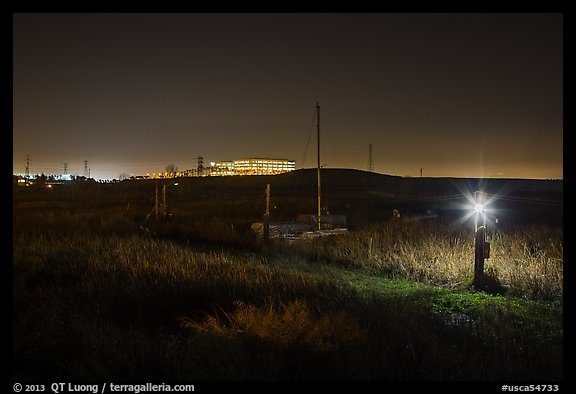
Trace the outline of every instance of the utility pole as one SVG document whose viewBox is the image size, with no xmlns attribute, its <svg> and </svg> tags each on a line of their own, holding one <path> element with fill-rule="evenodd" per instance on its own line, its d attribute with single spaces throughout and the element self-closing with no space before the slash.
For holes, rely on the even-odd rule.
<svg viewBox="0 0 576 394">
<path fill-rule="evenodd" d="M 423 176 L 423 168 L 420 168 L 420 173 L 422 179 Z"/>
<path fill-rule="evenodd" d="M 322 230 L 321 229 L 321 181 L 320 170 L 321 166 L 320 161 L 320 107 L 318 102 L 316 107 L 317 113 L 317 208 L 318 222 L 317 220 L 318 226 L 318 231 Z"/>
</svg>

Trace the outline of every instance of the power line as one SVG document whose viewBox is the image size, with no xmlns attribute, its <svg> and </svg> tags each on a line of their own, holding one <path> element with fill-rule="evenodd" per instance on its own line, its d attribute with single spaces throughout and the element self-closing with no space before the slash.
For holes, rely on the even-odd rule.
<svg viewBox="0 0 576 394">
<path fill-rule="evenodd" d="M 505 200 L 515 202 L 521 202 L 526 203 L 537 204 L 548 205 L 563 206 L 563 201 L 559 200 L 552 200 L 532 199 L 523 197 L 511 196 L 493 196 L 500 200 Z"/>
<path fill-rule="evenodd" d="M 317 109 L 315 109 L 313 115 L 309 130 L 309 132 L 303 157 L 301 167 L 304 168 L 304 166 L 308 150 L 311 136 L 316 118 L 316 113 Z"/>
</svg>

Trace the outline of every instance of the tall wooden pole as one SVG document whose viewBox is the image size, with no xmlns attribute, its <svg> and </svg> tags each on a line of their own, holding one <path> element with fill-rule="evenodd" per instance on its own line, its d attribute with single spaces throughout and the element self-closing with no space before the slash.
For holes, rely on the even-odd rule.
<svg viewBox="0 0 576 394">
<path fill-rule="evenodd" d="M 317 208 L 318 222 L 317 220 L 318 226 L 318 231 L 322 230 L 321 229 L 321 181 L 320 170 L 321 166 L 320 161 L 320 107 L 318 103 L 316 107 L 317 113 Z"/>
</svg>

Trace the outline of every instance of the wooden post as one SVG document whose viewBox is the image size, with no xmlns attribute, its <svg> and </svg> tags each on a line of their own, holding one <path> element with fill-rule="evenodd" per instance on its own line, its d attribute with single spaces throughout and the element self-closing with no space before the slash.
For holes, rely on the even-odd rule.
<svg viewBox="0 0 576 394">
<path fill-rule="evenodd" d="M 154 209 L 156 222 L 160 221 L 159 220 L 158 194 L 158 186 L 156 182 L 155 193 L 155 198 Z"/>
<path fill-rule="evenodd" d="M 484 226 L 480 226 L 476 231 L 475 238 L 475 252 L 474 275 L 474 286 L 477 290 L 483 287 L 484 271 L 485 247 L 486 234 Z"/>
<path fill-rule="evenodd" d="M 263 220 L 263 238 L 265 242 L 269 242 L 269 229 L 270 213 L 269 209 L 270 191 L 270 184 L 267 184 L 266 189 L 266 208 Z"/>
<path fill-rule="evenodd" d="M 161 214 L 162 220 L 165 220 L 167 216 L 166 197 L 166 185 L 163 185 L 162 194 L 162 210 Z"/>
</svg>

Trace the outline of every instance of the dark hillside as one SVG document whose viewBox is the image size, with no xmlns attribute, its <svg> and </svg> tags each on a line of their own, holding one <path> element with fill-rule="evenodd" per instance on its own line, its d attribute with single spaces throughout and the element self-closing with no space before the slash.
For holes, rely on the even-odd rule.
<svg viewBox="0 0 576 394">
<path fill-rule="evenodd" d="M 354 225 L 389 219 L 394 209 L 404 214 L 431 217 L 441 217 L 453 220 L 462 215 L 462 208 L 469 204 L 465 196 L 470 196 L 477 190 L 481 190 L 493 196 L 499 196 L 492 205 L 494 211 L 500 212 L 500 219 L 516 222 L 562 222 L 563 180 L 555 180 L 452 178 L 414 178 L 393 176 L 350 169 L 328 169 L 321 170 L 322 205 L 329 213 L 347 215 L 349 224 Z M 232 202 L 247 214 L 246 220 L 257 220 L 263 212 L 264 192 L 267 184 L 271 185 L 272 216 L 274 220 L 292 220 L 300 213 L 315 213 L 317 200 L 317 169 L 304 169 L 280 175 L 185 178 L 149 180 L 127 180 L 119 183 L 103 184 L 79 184 L 57 185 L 50 191 L 38 187 L 36 191 L 14 187 L 14 202 L 52 199 L 62 204 L 66 201 L 82 204 L 88 199 L 99 199 L 101 204 L 116 204 L 120 201 L 127 204 L 153 206 L 156 185 L 160 191 L 165 184 L 169 205 L 187 204 L 197 202 L 216 204 L 220 201 Z"/>
<path fill-rule="evenodd" d="M 460 194 L 465 190 L 472 192 L 480 189 L 488 193 L 521 196 L 534 195 L 555 200 L 562 200 L 563 180 L 492 179 L 470 178 L 414 178 L 393 176 L 350 169 L 322 169 L 321 174 L 322 191 L 326 191 L 336 198 L 374 198 L 393 199 Z M 244 196 L 260 194 L 269 182 L 274 191 L 288 197 L 297 197 L 316 196 L 317 173 L 315 169 L 302 169 L 290 173 L 266 176 L 246 176 L 183 178 L 177 180 L 180 186 L 198 195 L 231 196 L 239 192 Z M 146 187 L 155 183 L 174 183 L 173 180 L 138 180 L 121 182 L 123 187 L 130 188 Z"/>
</svg>

